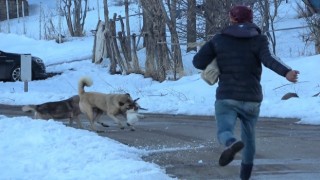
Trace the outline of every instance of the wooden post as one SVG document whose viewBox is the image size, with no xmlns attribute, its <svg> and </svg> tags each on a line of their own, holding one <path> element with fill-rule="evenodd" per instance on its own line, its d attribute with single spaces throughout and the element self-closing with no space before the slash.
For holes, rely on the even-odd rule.
<svg viewBox="0 0 320 180">
<path fill-rule="evenodd" d="M 41 26 L 42 16 L 42 2 L 40 2 L 40 6 L 39 10 L 40 8 L 39 19 L 39 40 L 41 40 L 41 35 L 42 31 L 41 33 L 42 24 Z"/>
<path fill-rule="evenodd" d="M 61 26 L 61 22 L 62 24 L 61 20 L 62 16 L 61 18 L 62 11 L 61 13 L 61 0 L 59 0 L 58 8 L 60 9 L 58 10 L 59 16 L 59 26 L 58 24 L 59 33 L 58 38 L 59 44 L 62 43 L 62 38 L 61 35 L 62 37 L 61 31 L 62 27 Z"/>
<path fill-rule="evenodd" d="M 25 11 L 24 5 L 24 1 L 22 1 L 22 9 L 23 23 L 23 33 L 26 34 L 26 30 L 25 21 L 25 15 L 24 11 Z"/>
<path fill-rule="evenodd" d="M 7 24 L 8 28 L 7 26 L 8 30 L 8 33 L 10 33 L 10 23 L 9 10 L 9 5 L 8 0 L 6 0 L 6 4 L 7 18 Z"/>
<path fill-rule="evenodd" d="M 20 18 L 18 17 L 20 17 L 19 12 L 19 0 L 16 0 L 17 16 L 18 22 L 20 22 Z"/>
</svg>

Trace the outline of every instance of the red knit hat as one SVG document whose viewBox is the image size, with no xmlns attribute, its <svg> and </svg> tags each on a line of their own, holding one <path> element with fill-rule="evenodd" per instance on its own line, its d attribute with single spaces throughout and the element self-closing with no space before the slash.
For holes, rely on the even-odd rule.
<svg viewBox="0 0 320 180">
<path fill-rule="evenodd" d="M 248 22 L 252 23 L 253 21 L 253 12 L 251 8 L 246 6 L 240 5 L 236 6 L 235 5 L 232 9 L 231 7 L 230 13 L 229 11 L 231 17 L 239 23 L 243 23 Z"/>
</svg>

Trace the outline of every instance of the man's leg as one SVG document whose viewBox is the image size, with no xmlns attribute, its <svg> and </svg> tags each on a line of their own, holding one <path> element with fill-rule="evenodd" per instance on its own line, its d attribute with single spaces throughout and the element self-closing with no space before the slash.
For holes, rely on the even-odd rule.
<svg viewBox="0 0 320 180">
<path fill-rule="evenodd" d="M 248 180 L 251 176 L 253 165 L 255 153 L 255 129 L 256 123 L 258 119 L 260 110 L 260 103 L 250 102 L 244 102 L 244 103 L 240 110 L 239 111 L 239 117 L 241 121 L 241 138 L 245 146 L 242 152 L 242 161 L 241 165 L 240 178 L 243 180 Z"/>
<path fill-rule="evenodd" d="M 243 147 L 244 145 L 241 141 L 237 141 L 235 137 L 234 136 L 234 128 L 236 123 L 237 117 L 237 113 L 235 110 L 239 102 L 234 100 L 217 100 L 215 104 L 215 115 L 217 123 L 217 133 L 218 139 L 220 143 L 227 147 L 222 153 L 219 159 L 219 162 L 220 166 L 225 166 L 229 164 L 234 158 L 235 154 L 240 151 Z"/>
<path fill-rule="evenodd" d="M 215 117 L 217 124 L 217 136 L 220 143 L 221 144 L 225 146 L 229 143 L 236 140 L 233 133 L 237 118 L 237 112 L 234 111 L 234 108 L 232 104 L 231 104 L 226 100 L 216 100 L 215 105 Z"/>
</svg>

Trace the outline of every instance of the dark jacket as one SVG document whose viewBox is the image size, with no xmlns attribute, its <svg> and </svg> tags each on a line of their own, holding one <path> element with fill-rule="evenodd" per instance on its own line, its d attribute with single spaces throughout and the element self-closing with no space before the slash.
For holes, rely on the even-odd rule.
<svg viewBox="0 0 320 180">
<path fill-rule="evenodd" d="M 261 102 L 263 98 L 261 85 L 260 84 L 262 69 L 261 63 L 278 74 L 285 77 L 285 76 L 291 69 L 285 65 L 276 57 L 270 52 L 268 40 L 266 36 L 261 34 L 261 30 L 253 23 L 244 23 L 240 24 L 237 24 L 226 27 L 221 33 L 216 35 L 202 47 L 193 59 L 193 65 L 199 69 L 204 70 L 209 63 L 216 57 L 220 73 L 216 95 L 216 99 L 231 99 L 243 101 Z"/>
</svg>

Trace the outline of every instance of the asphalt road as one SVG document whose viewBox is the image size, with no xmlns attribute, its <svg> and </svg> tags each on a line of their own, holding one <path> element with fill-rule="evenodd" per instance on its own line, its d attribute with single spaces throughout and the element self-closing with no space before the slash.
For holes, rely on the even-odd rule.
<svg viewBox="0 0 320 180">
<path fill-rule="evenodd" d="M 237 155 L 234 161 L 226 167 L 219 167 L 218 160 L 223 147 L 218 144 L 216 137 L 216 126 L 214 117 L 173 115 L 145 114 L 146 118 L 139 121 L 134 132 L 127 129 L 121 130 L 109 119 L 103 116 L 104 120 L 110 125 L 104 133 L 99 133 L 99 135 L 116 140 L 124 144 L 149 151 L 148 156 L 142 158 L 146 161 L 156 163 L 166 170 L 166 173 L 172 177 L 184 180 L 235 179 L 239 179 L 240 158 L 241 154 Z M 284 179 L 296 180 L 304 179 L 313 180 L 320 179 L 320 160 L 319 156 L 320 142 L 320 126 L 299 125 L 295 119 L 260 118 L 257 127 L 257 153 L 252 178 L 258 180 L 263 179 L 268 180 L 273 179 L 277 180 Z M 0 114 L 11 116 L 31 115 L 20 111 L 21 107 L 7 106 L 0 105 Z M 89 127 L 87 121 L 84 116 L 81 116 L 82 121 L 88 129 Z M 236 134 L 239 135 L 239 125 L 236 129 Z"/>
</svg>

